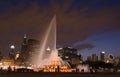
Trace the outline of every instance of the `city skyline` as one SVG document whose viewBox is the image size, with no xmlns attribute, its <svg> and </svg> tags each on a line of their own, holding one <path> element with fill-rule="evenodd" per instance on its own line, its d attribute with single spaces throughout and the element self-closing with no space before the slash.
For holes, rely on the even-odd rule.
<svg viewBox="0 0 120 77">
<path fill-rule="evenodd" d="M 20 51 L 21 46 L 24 34 L 27 34 L 29 38 L 32 38 L 40 40 L 42 34 L 49 23 L 53 15 L 56 14 L 57 18 L 57 46 L 59 47 L 63 47 L 70 46 L 78 49 L 83 56 L 87 56 L 93 53 L 98 54 L 101 52 L 99 51 L 104 51 L 107 53 L 111 53 L 116 56 L 120 56 L 120 30 L 120 21 L 119 23 L 120 17 L 120 13 L 119 8 L 120 10 L 120 5 L 118 0 L 112 0 L 108 1 L 100 0 L 96 1 L 92 0 L 91 2 L 87 0 L 80 0 L 82 1 L 76 0 L 71 0 L 67 1 L 63 0 L 57 0 L 54 2 L 55 0 L 46 0 L 48 1 L 40 0 L 29 0 L 25 2 L 23 1 L 18 0 L 15 0 L 11 1 L 0 1 L 1 5 L 0 10 L 0 27 L 1 25 L 0 32 L 0 37 L 1 35 L 0 42 L 0 51 L 5 54 L 9 52 L 10 45 L 12 45 L 12 44 L 16 46 L 16 51 Z"/>
</svg>

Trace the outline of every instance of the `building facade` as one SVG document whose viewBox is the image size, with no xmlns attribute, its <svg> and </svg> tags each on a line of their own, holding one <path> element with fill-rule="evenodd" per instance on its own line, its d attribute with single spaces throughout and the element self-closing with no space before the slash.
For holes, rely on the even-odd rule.
<svg viewBox="0 0 120 77">
<path fill-rule="evenodd" d="M 77 49 L 70 47 L 66 47 L 64 48 L 59 48 L 58 51 L 58 56 L 59 56 L 65 61 L 66 61 L 72 66 L 82 63 L 82 59 L 83 59 L 82 55 L 78 54 L 80 55 L 77 55 Z"/>
<path fill-rule="evenodd" d="M 103 61 L 105 60 L 105 52 L 103 51 L 101 52 L 100 53 L 100 60 Z"/>
</svg>

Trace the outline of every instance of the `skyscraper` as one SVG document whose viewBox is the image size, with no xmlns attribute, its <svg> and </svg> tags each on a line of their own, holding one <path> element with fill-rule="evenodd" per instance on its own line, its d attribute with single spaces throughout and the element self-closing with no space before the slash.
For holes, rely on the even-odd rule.
<svg viewBox="0 0 120 77">
<path fill-rule="evenodd" d="M 92 56 L 91 57 L 93 62 L 99 61 L 98 60 L 98 56 L 96 54 L 92 54 Z"/>
<path fill-rule="evenodd" d="M 22 47 L 21 48 L 21 52 L 25 52 L 27 49 L 27 37 L 25 33 L 23 40 Z"/>
<path fill-rule="evenodd" d="M 23 40 L 23 42 L 21 48 L 20 55 L 19 59 L 24 62 L 26 60 L 27 48 L 27 37 L 25 33 Z"/>
<path fill-rule="evenodd" d="M 0 61 L 3 57 L 3 55 L 0 51 Z"/>
<path fill-rule="evenodd" d="M 87 56 L 87 61 L 91 61 L 92 60 L 91 56 Z"/>
<path fill-rule="evenodd" d="M 15 46 L 13 45 L 10 46 L 9 58 L 11 59 L 15 59 L 15 53 L 16 55 L 15 50 Z"/>
<path fill-rule="evenodd" d="M 32 58 L 35 56 L 37 56 L 35 55 L 39 53 L 40 41 L 35 39 L 28 39 L 27 42 L 27 48 L 26 57 L 27 61 L 31 62 Z"/>
<path fill-rule="evenodd" d="M 105 52 L 103 51 L 101 52 L 100 53 L 100 60 L 103 61 L 105 60 Z"/>
</svg>

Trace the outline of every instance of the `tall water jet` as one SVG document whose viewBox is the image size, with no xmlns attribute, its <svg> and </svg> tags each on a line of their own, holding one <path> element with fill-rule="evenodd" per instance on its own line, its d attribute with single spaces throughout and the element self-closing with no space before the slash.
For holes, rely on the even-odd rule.
<svg viewBox="0 0 120 77">
<path fill-rule="evenodd" d="M 44 37 L 43 36 L 43 41 L 42 41 L 40 49 L 41 49 L 40 52 L 39 58 L 37 62 L 37 64 L 39 67 L 41 63 L 42 64 L 43 59 L 44 61 L 44 56 L 47 56 L 44 54 L 46 51 L 47 47 L 50 47 L 51 50 L 56 50 L 56 16 L 55 14 L 51 21 L 47 30 Z M 47 64 L 48 64 L 48 63 L 47 62 Z"/>
<path fill-rule="evenodd" d="M 58 52 L 56 48 L 56 16 L 55 14 L 51 21 L 45 34 L 45 35 L 42 40 L 40 47 L 40 49 L 35 52 L 37 52 L 33 57 L 32 61 L 34 61 L 32 63 L 37 67 L 42 67 L 44 65 L 51 65 L 56 62 L 57 65 L 67 65 L 68 67 L 69 64 L 61 59 L 58 55 Z M 50 53 L 47 55 L 46 52 Z"/>
</svg>

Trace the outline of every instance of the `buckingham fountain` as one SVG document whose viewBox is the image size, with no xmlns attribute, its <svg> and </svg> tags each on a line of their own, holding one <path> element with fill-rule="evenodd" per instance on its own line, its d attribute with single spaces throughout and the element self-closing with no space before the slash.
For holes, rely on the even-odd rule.
<svg viewBox="0 0 120 77">
<path fill-rule="evenodd" d="M 41 44 L 40 42 L 40 47 L 37 49 L 35 51 L 30 57 L 30 59 L 28 65 L 26 65 L 23 63 L 20 65 L 14 65 L 16 64 L 11 65 L 6 65 L 8 66 L 1 64 L 2 68 L 4 68 L 8 69 L 9 66 L 13 69 L 13 71 L 17 69 L 25 68 L 34 70 L 36 72 L 42 71 L 43 72 L 71 72 L 76 71 L 76 69 L 80 70 L 84 69 L 85 72 L 88 72 L 88 66 L 84 65 L 85 66 L 79 65 L 75 68 L 71 68 L 71 67 L 67 61 L 63 60 L 62 59 L 62 58 L 58 56 L 58 50 L 56 48 L 56 28 L 57 30 L 56 25 L 57 27 L 56 22 L 56 15 L 54 15 L 49 25 L 48 24 L 48 28 L 46 28 L 46 30 L 42 39 Z"/>
<path fill-rule="evenodd" d="M 54 72 L 59 71 L 55 69 L 60 69 L 60 68 L 62 69 L 61 72 L 63 71 L 64 72 L 67 70 L 67 71 L 70 71 L 70 69 L 69 70 L 67 69 L 70 68 L 70 67 L 70 66 L 68 62 L 62 60 L 58 55 L 58 50 L 56 48 L 56 16 L 55 14 L 51 21 L 48 27 L 48 28 L 45 33 L 42 39 L 42 41 L 40 45 L 40 48 L 34 53 L 37 53 L 33 56 L 32 57 L 31 63 L 35 66 L 32 67 L 37 68 L 41 68 L 41 69 L 45 71 L 43 72 Z M 65 71 L 63 70 L 64 69 L 65 69 Z"/>
</svg>

